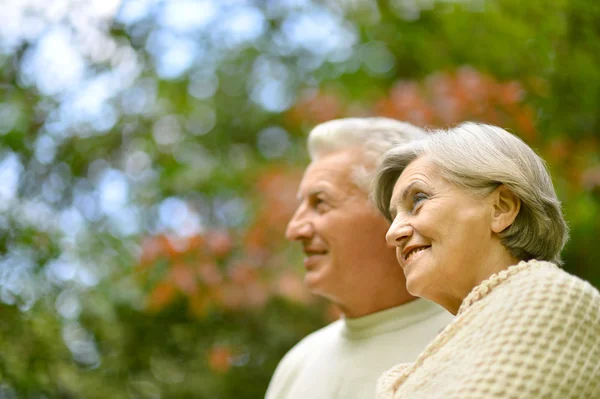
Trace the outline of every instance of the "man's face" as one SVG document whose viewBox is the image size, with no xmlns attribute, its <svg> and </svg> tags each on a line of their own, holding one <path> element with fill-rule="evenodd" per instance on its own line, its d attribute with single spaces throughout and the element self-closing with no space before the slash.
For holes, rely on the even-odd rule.
<svg viewBox="0 0 600 399">
<path fill-rule="evenodd" d="M 350 149 L 330 154 L 312 162 L 306 170 L 299 189 L 300 204 L 288 225 L 286 235 L 288 239 L 301 242 L 305 253 L 304 265 L 306 270 L 305 281 L 312 292 L 337 302 L 343 302 L 349 295 L 359 295 L 365 282 L 385 276 L 376 265 L 389 264 L 390 255 L 395 251 L 385 243 L 385 233 L 389 225 L 369 202 L 367 194 L 360 190 L 351 180 L 352 167 L 360 163 L 360 150 Z"/>
</svg>

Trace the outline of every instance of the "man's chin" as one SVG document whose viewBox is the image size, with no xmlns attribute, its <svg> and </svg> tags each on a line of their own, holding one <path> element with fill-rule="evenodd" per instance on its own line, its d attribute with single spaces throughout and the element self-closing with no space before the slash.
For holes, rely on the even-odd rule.
<svg viewBox="0 0 600 399">
<path fill-rule="evenodd" d="M 304 276 L 304 284 L 312 294 L 323 296 L 323 277 L 321 272 L 317 270 L 307 270 Z"/>
<path fill-rule="evenodd" d="M 304 259 L 304 266 L 307 271 L 311 271 L 321 267 L 319 266 L 324 263 L 326 260 L 327 255 L 326 253 L 324 254 L 318 254 L 307 256 Z"/>
<path fill-rule="evenodd" d="M 312 296 L 313 295 L 322 298 L 326 300 L 335 303 L 339 303 L 339 298 L 331 289 L 327 289 L 330 288 L 324 285 L 322 280 L 316 279 L 311 279 L 307 276 L 304 280 L 305 285 Z"/>
</svg>

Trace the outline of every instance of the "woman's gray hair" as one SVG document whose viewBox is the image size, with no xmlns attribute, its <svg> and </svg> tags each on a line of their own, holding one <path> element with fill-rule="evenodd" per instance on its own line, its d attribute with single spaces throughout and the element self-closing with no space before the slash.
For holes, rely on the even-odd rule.
<svg viewBox="0 0 600 399">
<path fill-rule="evenodd" d="M 380 161 L 383 154 L 393 147 L 426 137 L 425 131 L 411 124 L 388 118 L 380 117 L 368 117 L 364 118 L 346 118 L 333 120 L 320 124 L 313 128 L 308 137 L 308 149 L 311 159 L 315 160 L 332 153 L 353 148 L 361 148 L 363 159 L 361 164 L 355 166 L 351 174 L 354 183 L 367 194 L 370 192 L 373 173 Z"/>
<path fill-rule="evenodd" d="M 568 239 L 568 227 L 563 217 L 560 202 L 557 197 L 544 161 L 526 144 L 519 138 L 498 127 L 468 122 L 452 129 L 435 131 L 423 140 L 396 147 L 386 153 L 374 177 L 372 195 L 373 199 L 381 213 L 391 222 L 389 207 L 394 187 L 403 170 L 413 161 L 419 157 L 426 156 L 440 168 L 443 177 L 454 184 L 464 187 L 476 195 L 486 195 L 502 184 L 506 186 L 521 200 L 520 211 L 512 224 L 500 234 L 503 244 L 514 257 L 521 260 L 538 259 L 561 264 L 560 253 Z"/>
</svg>

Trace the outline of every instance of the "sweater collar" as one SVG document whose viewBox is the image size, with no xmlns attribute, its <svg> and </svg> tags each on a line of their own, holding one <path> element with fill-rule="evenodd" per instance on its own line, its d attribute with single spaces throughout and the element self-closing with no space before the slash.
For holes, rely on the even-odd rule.
<svg viewBox="0 0 600 399">
<path fill-rule="evenodd" d="M 513 276 L 531 268 L 538 267 L 545 265 L 557 266 L 551 263 L 542 261 L 538 261 L 534 259 L 529 261 L 520 261 L 518 264 L 511 266 L 506 269 L 492 275 L 475 287 L 472 290 L 463 301 L 458 311 L 457 316 L 470 309 L 472 305 L 489 295 L 493 290 L 507 281 Z"/>
<path fill-rule="evenodd" d="M 343 326 L 342 333 L 347 337 L 351 339 L 357 339 L 366 338 L 381 334 L 389 331 L 401 329 L 426 319 L 437 313 L 446 312 L 443 308 L 429 301 L 419 298 L 407 303 L 391 308 L 356 318 L 342 318 Z"/>
</svg>

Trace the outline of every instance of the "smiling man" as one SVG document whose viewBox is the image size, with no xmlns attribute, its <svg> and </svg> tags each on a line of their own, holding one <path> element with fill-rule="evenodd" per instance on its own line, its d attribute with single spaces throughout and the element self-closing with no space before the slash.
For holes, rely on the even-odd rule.
<svg viewBox="0 0 600 399">
<path fill-rule="evenodd" d="M 389 225 L 370 202 L 368 196 L 373 172 L 384 152 L 397 145 L 425 137 L 425 133 L 412 125 L 385 118 L 350 118 L 326 122 L 314 128 L 309 135 L 308 148 L 312 161 L 306 170 L 298 191 L 299 205 L 287 228 L 286 238 L 301 243 L 304 252 L 305 282 L 311 291 L 335 303 L 344 314 L 341 319 L 307 336 L 286 354 L 274 374 L 266 395 L 267 399 L 369 398 L 374 396 L 377 377 L 396 363 L 412 362 L 430 340 L 451 321 L 452 316 L 440 307 L 422 299 L 416 299 L 407 292 L 404 274 L 397 262 L 394 249 L 385 242 L 385 234 Z"/>
</svg>

